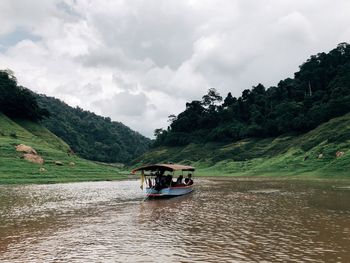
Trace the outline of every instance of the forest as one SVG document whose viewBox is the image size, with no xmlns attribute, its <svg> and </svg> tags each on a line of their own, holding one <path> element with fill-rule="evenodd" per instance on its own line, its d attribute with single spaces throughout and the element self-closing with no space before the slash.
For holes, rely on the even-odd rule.
<svg viewBox="0 0 350 263">
<path fill-rule="evenodd" d="M 0 111 L 11 118 L 28 119 L 28 120 L 37 121 L 49 116 L 49 112 L 44 108 L 39 107 L 35 97 L 31 91 L 21 86 L 18 86 L 16 77 L 14 75 L 13 71 L 8 69 L 6 70 L 0 70 Z"/>
<path fill-rule="evenodd" d="M 96 161 L 112 163 L 118 162 L 123 163 L 128 161 L 142 154 L 148 150 L 152 141 L 137 132 L 132 130 L 120 122 L 113 121 L 108 117 L 103 117 L 82 109 L 78 107 L 74 108 L 55 98 L 42 95 L 35 95 L 40 107 L 48 109 L 50 113 L 50 117 L 42 119 L 41 123 L 57 136 L 61 138 L 70 145 L 73 151 L 77 153 L 83 158 Z"/>
<path fill-rule="evenodd" d="M 236 98 L 230 93 L 224 98 L 213 88 L 199 100 L 186 103 L 186 109 L 176 116 L 170 114 L 169 119 L 170 125 L 165 129 L 156 129 L 154 147 L 163 145 L 172 146 L 186 145 L 190 143 L 199 143 L 211 141 L 218 142 L 236 141 L 249 137 L 264 138 L 278 136 L 284 134 L 302 134 L 335 117 L 343 115 L 350 111 L 350 44 L 341 42 L 336 48 L 327 53 L 320 53 L 313 55 L 299 67 L 299 71 L 294 74 L 294 78 L 289 78 L 282 80 L 275 86 L 267 88 L 260 83 L 250 89 L 245 89 L 240 97 Z"/>
</svg>

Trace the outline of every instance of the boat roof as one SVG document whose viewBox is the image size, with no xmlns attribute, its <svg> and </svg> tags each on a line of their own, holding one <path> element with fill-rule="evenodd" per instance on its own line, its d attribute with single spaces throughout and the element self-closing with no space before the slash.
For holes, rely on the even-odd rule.
<svg viewBox="0 0 350 263">
<path fill-rule="evenodd" d="M 177 164 L 152 164 L 148 165 L 142 166 L 133 170 L 132 169 L 132 173 L 143 170 L 146 171 L 155 171 L 159 170 L 170 171 L 179 171 L 177 170 L 186 171 L 194 171 L 195 169 L 194 167 L 190 166 L 183 165 Z"/>
</svg>

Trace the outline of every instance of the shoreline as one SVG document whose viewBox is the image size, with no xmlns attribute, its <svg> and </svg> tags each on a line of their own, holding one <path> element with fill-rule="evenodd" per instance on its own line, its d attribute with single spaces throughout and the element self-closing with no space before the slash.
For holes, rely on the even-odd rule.
<svg viewBox="0 0 350 263">
<path fill-rule="evenodd" d="M 322 182 L 350 182 L 350 176 L 340 175 L 327 176 L 323 175 L 309 175 L 305 174 L 297 175 L 273 175 L 263 174 L 259 175 L 255 174 L 254 175 L 240 174 L 228 174 L 218 175 L 198 174 L 198 173 L 194 175 L 194 178 L 206 178 L 219 180 L 221 181 L 226 180 L 230 180 L 234 179 L 238 181 L 299 181 Z M 139 180 L 141 176 L 131 174 L 121 173 L 123 174 L 110 175 L 106 177 L 97 178 L 97 176 L 92 178 L 69 178 L 65 177 L 59 178 L 35 178 L 29 179 L 24 177 L 22 178 L 17 178 L 14 180 L 9 179 L 7 182 L 0 181 L 0 186 L 19 185 L 31 185 L 35 184 L 42 185 L 69 183 L 99 182 L 111 182 L 116 181 L 135 180 Z"/>
</svg>

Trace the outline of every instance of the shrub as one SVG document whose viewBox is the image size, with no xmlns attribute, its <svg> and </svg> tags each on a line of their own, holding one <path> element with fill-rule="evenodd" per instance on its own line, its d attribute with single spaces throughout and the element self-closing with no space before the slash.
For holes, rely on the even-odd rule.
<svg viewBox="0 0 350 263">
<path fill-rule="evenodd" d="M 18 139 L 16 138 L 18 138 L 16 132 L 10 132 L 10 135 L 9 133 L 10 137 Z"/>
</svg>

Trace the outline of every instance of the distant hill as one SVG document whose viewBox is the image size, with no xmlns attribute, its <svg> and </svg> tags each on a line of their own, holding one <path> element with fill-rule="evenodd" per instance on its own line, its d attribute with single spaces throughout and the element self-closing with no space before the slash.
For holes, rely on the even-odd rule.
<svg viewBox="0 0 350 263">
<path fill-rule="evenodd" d="M 70 147 L 63 141 L 41 125 L 30 120 L 11 119 L 2 113 L 0 113 L 0 184 L 37 183 L 51 183 L 64 182 L 85 181 L 110 180 L 123 178 L 120 168 L 100 164 L 80 158 L 76 155 L 70 153 Z M 21 144 L 32 147 L 37 153 L 44 160 L 43 164 L 32 163 L 23 158 L 24 153 L 16 151 L 16 146 Z M 60 164 L 58 166 L 55 162 Z"/>
<path fill-rule="evenodd" d="M 0 70 L 0 112 L 13 119 L 32 121 L 30 122 L 40 123 L 46 127 L 53 133 L 65 141 L 75 153 L 84 158 L 96 161 L 114 163 L 124 163 L 138 156 L 148 150 L 151 140 L 132 130 L 121 123 L 113 121 L 109 118 L 105 118 L 79 108 L 72 108 L 65 103 L 57 99 L 43 95 L 39 95 L 24 87 L 18 85 L 14 73 L 10 70 Z"/>
<path fill-rule="evenodd" d="M 244 139 L 234 142 L 219 142 L 193 143 L 183 146 L 172 147 L 166 146 L 156 147 L 133 161 L 135 166 L 147 163 L 168 162 L 191 164 L 197 168 L 197 174 L 210 176 L 221 175 L 237 175 L 241 176 L 248 175 L 285 176 L 294 176 L 304 178 L 308 176 L 322 176 L 326 178 L 349 178 L 350 164 L 350 113 L 341 117 L 335 118 L 325 123 L 310 131 L 300 135 L 282 135 L 277 137 L 263 138 L 250 138 Z"/>
<path fill-rule="evenodd" d="M 117 162 L 124 163 L 142 154 L 148 150 L 151 143 L 151 140 L 132 130 L 120 122 L 111 121 L 111 119 L 99 116 L 91 112 L 78 108 L 74 108 L 55 98 L 42 95 L 36 95 L 36 99 L 40 107 L 48 110 L 51 116 L 40 121 L 42 124 L 53 133 L 68 143 L 73 151 L 83 158 L 96 161 L 113 163 Z"/>
<path fill-rule="evenodd" d="M 210 89 L 207 94 L 203 96 L 201 101 L 194 101 L 186 103 L 186 109 L 176 116 L 171 114 L 169 127 L 165 130 L 159 128 L 155 132 L 156 136 L 155 146 L 181 146 L 196 143 L 216 142 L 225 143 L 233 142 L 248 138 L 267 138 L 279 136 L 287 133 L 302 134 L 311 130 L 333 118 L 344 115 L 350 111 L 350 44 L 342 43 L 328 53 L 321 53 L 312 56 L 304 63 L 300 67 L 299 71 L 294 74 L 294 78 L 288 78 L 280 81 L 277 86 L 266 88 L 260 83 L 251 89 L 243 90 L 241 97 L 233 97 L 229 92 L 224 100 L 215 89 Z"/>
</svg>

